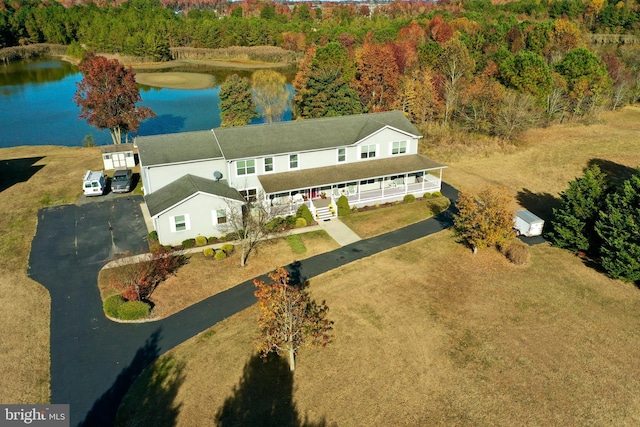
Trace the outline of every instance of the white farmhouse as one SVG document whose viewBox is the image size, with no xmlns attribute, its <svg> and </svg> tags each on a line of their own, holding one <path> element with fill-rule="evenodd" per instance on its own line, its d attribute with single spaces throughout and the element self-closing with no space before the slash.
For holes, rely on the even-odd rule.
<svg viewBox="0 0 640 427">
<path fill-rule="evenodd" d="M 229 207 L 257 197 L 264 197 L 268 204 L 293 214 L 302 203 L 306 204 L 317 219 L 331 219 L 334 214 L 330 209 L 341 195 L 346 195 L 350 205 L 359 207 L 403 199 L 407 193 L 420 197 L 425 193 L 440 191 L 443 165 L 418 154 L 418 141 L 422 136 L 401 111 L 316 119 L 152 136 L 138 137 L 137 142 L 145 199 L 161 244 L 176 244 L 198 235 L 215 236 L 226 233 L 224 225 Z"/>
</svg>

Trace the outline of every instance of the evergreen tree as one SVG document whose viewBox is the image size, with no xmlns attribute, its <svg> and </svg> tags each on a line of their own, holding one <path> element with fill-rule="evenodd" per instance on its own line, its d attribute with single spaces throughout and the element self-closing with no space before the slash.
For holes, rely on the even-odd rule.
<svg viewBox="0 0 640 427">
<path fill-rule="evenodd" d="M 597 235 L 594 227 L 605 198 L 605 176 L 600 170 L 598 166 L 594 165 L 585 171 L 584 175 L 569 183 L 569 188 L 561 193 L 561 207 L 553 209 L 552 230 L 548 236 L 554 245 L 566 249 L 589 252 L 595 249 L 597 244 Z"/>
<path fill-rule="evenodd" d="M 362 108 L 358 95 L 350 84 L 355 75 L 355 62 L 348 55 L 347 49 L 338 43 L 332 42 L 321 48 L 312 48 L 307 54 L 294 81 L 294 88 L 296 92 L 294 99 L 294 111 L 299 117 L 310 118 L 337 116 L 362 113 Z"/>
<path fill-rule="evenodd" d="M 595 229 L 602 241 L 600 248 L 601 262 L 606 271 L 614 278 L 618 278 L 628 281 L 640 281 L 640 169 L 629 180 L 625 181 L 620 190 L 607 196 L 605 207 L 600 213 Z"/>
<path fill-rule="evenodd" d="M 220 100 L 220 116 L 222 120 L 221 127 L 243 126 L 248 124 L 254 118 L 258 117 L 247 78 L 241 78 L 236 73 L 227 78 L 220 88 L 219 96 Z"/>
</svg>

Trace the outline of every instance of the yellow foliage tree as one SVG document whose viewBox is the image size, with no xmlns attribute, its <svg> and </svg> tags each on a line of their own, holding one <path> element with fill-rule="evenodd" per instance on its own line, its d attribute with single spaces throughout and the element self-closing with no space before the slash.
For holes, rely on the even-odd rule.
<svg viewBox="0 0 640 427">
<path fill-rule="evenodd" d="M 289 95 L 286 85 L 286 77 L 280 73 L 272 70 L 259 70 L 252 73 L 251 83 L 254 102 L 258 110 L 266 123 L 271 123 L 275 121 L 280 121 L 288 103 Z"/>
<path fill-rule="evenodd" d="M 454 217 L 454 228 L 457 235 L 471 247 L 475 254 L 478 248 L 483 248 L 499 244 L 513 237 L 514 212 L 511 208 L 513 198 L 504 187 L 488 186 L 476 194 L 461 190 L 456 205 L 458 212 Z"/>
</svg>

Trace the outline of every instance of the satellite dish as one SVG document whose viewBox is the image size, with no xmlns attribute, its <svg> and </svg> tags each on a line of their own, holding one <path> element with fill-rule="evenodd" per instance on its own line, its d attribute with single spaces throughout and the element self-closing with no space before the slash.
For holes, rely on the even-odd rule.
<svg viewBox="0 0 640 427">
<path fill-rule="evenodd" d="M 219 171 L 215 171 L 213 175 L 217 182 L 218 181 L 223 178 L 223 174 Z"/>
</svg>

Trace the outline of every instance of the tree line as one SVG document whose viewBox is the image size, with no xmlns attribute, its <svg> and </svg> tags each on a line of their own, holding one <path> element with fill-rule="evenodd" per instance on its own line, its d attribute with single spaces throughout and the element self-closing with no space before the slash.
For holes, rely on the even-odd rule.
<svg viewBox="0 0 640 427">
<path fill-rule="evenodd" d="M 452 123 L 469 131 L 512 138 L 531 126 L 570 119 L 595 117 L 604 108 L 614 109 L 637 99 L 640 88 L 640 67 L 631 60 L 635 54 L 619 57 L 615 52 L 595 52 L 587 47 L 576 24 L 562 19 L 539 25 L 515 24 L 500 43 L 501 37 L 488 43 L 481 31 L 473 31 L 471 22 L 463 19 L 448 23 L 441 15 L 435 15 L 425 26 L 413 21 L 399 29 L 395 40 L 382 42 L 369 32 L 360 44 L 353 35 L 343 34 L 335 41 L 309 47 L 299 64 L 293 83 L 294 91 L 292 110 L 295 118 L 313 118 L 393 110 L 403 110 L 416 125 L 436 121 L 448 125 Z M 235 91 L 233 106 L 236 110 L 243 107 L 239 93 L 248 91 L 248 85 L 240 86 L 235 81 L 232 86 L 223 85 L 222 98 Z"/>
<path fill-rule="evenodd" d="M 45 42 L 67 44 L 70 54 L 81 57 L 84 52 L 113 52 L 162 60 L 169 59 L 173 47 L 277 46 L 299 53 L 301 58 L 294 86 L 293 114 L 298 118 L 306 118 L 400 109 L 417 124 L 435 120 L 445 124 L 453 123 L 469 131 L 511 138 L 531 125 L 571 119 L 596 117 L 603 108 L 616 108 L 637 100 L 640 93 L 640 44 L 590 45 L 588 36 L 591 31 L 636 33 L 638 13 L 637 5 L 617 3 L 615 9 L 622 16 L 612 19 L 608 1 L 593 0 L 589 3 L 571 0 L 548 2 L 519 1 L 500 6 L 479 0 L 450 4 L 446 3 L 402 2 L 382 5 L 370 11 L 365 5 L 335 5 L 312 8 L 303 2 L 292 7 L 282 4 L 247 1 L 239 3 L 202 2 L 170 3 L 153 0 L 133 0 L 116 5 L 43 3 L 33 0 L 21 0 L 0 6 L 0 46 Z"/>
</svg>

